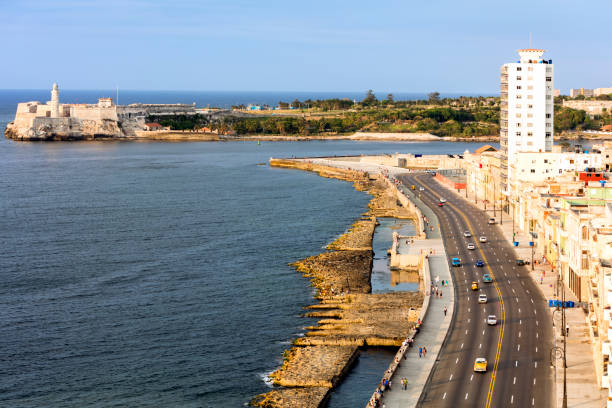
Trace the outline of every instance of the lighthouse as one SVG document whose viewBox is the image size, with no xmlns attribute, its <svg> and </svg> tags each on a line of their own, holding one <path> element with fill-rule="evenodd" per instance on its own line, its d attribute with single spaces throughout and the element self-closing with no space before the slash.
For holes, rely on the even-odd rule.
<svg viewBox="0 0 612 408">
<path fill-rule="evenodd" d="M 54 83 L 52 88 L 51 95 L 51 99 L 50 103 L 51 109 L 51 117 L 56 118 L 60 117 L 59 95 L 59 91 L 57 83 Z"/>
</svg>

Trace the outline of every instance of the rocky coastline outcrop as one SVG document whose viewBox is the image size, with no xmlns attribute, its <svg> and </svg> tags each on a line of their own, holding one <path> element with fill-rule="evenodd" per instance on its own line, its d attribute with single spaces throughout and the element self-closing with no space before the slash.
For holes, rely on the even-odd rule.
<svg viewBox="0 0 612 408">
<path fill-rule="evenodd" d="M 352 182 L 357 190 L 369 192 L 372 196 L 367 213 L 354 223 L 348 231 L 329 245 L 326 252 L 298 261 L 293 264 L 299 272 L 310 278 L 316 292 L 317 303 L 306 307 L 306 316 L 320 318 L 317 324 L 307 328 L 307 333 L 302 337 L 295 339 L 291 348 L 284 353 L 284 361 L 281 367 L 269 376 L 276 388 L 253 399 L 251 403 L 256 406 L 272 408 L 289 407 L 317 407 L 324 406 L 331 390 L 341 381 L 357 358 L 361 347 L 372 346 L 388 346 L 399 347 L 414 327 L 423 299 L 423 294 L 419 292 L 396 292 L 372 295 L 370 281 L 373 257 L 372 240 L 378 216 L 389 216 L 401 218 L 412 218 L 416 215 L 403 207 L 395 195 L 395 191 L 379 176 L 372 176 L 364 172 L 312 164 L 305 160 L 270 159 L 270 165 L 316 172 L 323 177 L 335 178 Z"/>
</svg>

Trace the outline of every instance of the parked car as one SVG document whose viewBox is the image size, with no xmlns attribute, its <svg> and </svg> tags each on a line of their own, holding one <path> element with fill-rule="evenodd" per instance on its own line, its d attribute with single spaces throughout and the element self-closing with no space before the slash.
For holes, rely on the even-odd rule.
<svg viewBox="0 0 612 408">
<path fill-rule="evenodd" d="M 522 266 L 525 265 L 525 261 L 522 259 L 517 259 L 516 261 L 516 265 L 518 266 Z"/>
<path fill-rule="evenodd" d="M 490 325 L 496 325 L 497 321 L 496 316 L 494 315 L 489 315 L 487 318 L 487 324 Z"/>
<path fill-rule="evenodd" d="M 492 217 L 490 219 L 489 217 L 488 224 L 490 224 L 491 225 L 496 223 L 496 219 Z"/>
</svg>

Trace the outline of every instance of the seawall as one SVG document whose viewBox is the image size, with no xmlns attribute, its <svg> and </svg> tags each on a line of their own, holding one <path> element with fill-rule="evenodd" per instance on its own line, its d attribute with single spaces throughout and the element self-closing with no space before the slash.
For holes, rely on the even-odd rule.
<svg viewBox="0 0 612 408">
<path fill-rule="evenodd" d="M 264 407 L 318 407 L 324 405 L 331 391 L 344 377 L 359 354 L 359 348 L 367 346 L 388 346 L 399 347 L 412 330 L 417 318 L 418 308 L 422 305 L 423 294 L 419 292 L 396 292 L 372 295 L 370 280 L 373 256 L 372 241 L 377 216 L 386 216 L 417 219 L 417 215 L 411 210 L 402 206 L 393 188 L 379 175 L 372 176 L 365 172 L 312 164 L 305 160 L 271 159 L 269 165 L 316 172 L 323 177 L 335 178 L 352 182 L 357 190 L 366 191 L 373 196 L 368 206 L 368 212 L 355 222 L 348 232 L 329 245 L 327 252 L 295 262 L 294 267 L 310 279 L 316 290 L 317 303 L 307 307 L 307 316 L 320 318 L 316 325 L 307 328 L 307 333 L 293 342 L 294 346 L 285 352 L 283 365 L 269 376 L 278 388 L 254 398 L 251 404 Z"/>
</svg>

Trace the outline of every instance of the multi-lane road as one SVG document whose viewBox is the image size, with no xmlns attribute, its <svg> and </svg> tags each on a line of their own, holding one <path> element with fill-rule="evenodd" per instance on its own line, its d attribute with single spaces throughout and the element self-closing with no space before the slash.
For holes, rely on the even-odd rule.
<svg viewBox="0 0 612 408">
<path fill-rule="evenodd" d="M 550 363 L 550 354 L 552 346 L 552 323 L 546 302 L 525 267 L 516 265 L 514 252 L 497 225 L 489 225 L 487 214 L 441 186 L 425 173 L 417 173 L 397 177 L 408 188 L 415 185 L 423 202 L 432 208 L 439 219 L 441 232 L 449 261 L 454 257 L 461 258 L 462 266 L 452 268 L 456 293 L 455 314 L 444 345 L 420 400 L 419 407 L 551 407 L 555 406 L 553 372 Z M 489 361 L 486 373 L 474 373 L 474 360 L 482 356 Z M 495 326 L 487 325 L 486 318 L 491 314 L 496 315 L 498 322 Z M 487 272 L 493 277 L 493 283 L 484 283 L 481 276 Z M 488 297 L 487 304 L 478 304 L 478 296 L 483 292 Z M 479 290 L 473 292 L 471 285 L 474 280 L 478 282 Z M 484 260 L 485 267 L 475 267 L 475 261 Z M 467 250 L 467 243 L 475 243 L 475 250 Z M 441 207 L 437 206 L 441 197 L 448 201 Z M 486 243 L 479 242 L 480 235 L 488 238 Z M 469 231 L 472 237 L 464 237 L 464 231 Z"/>
</svg>

